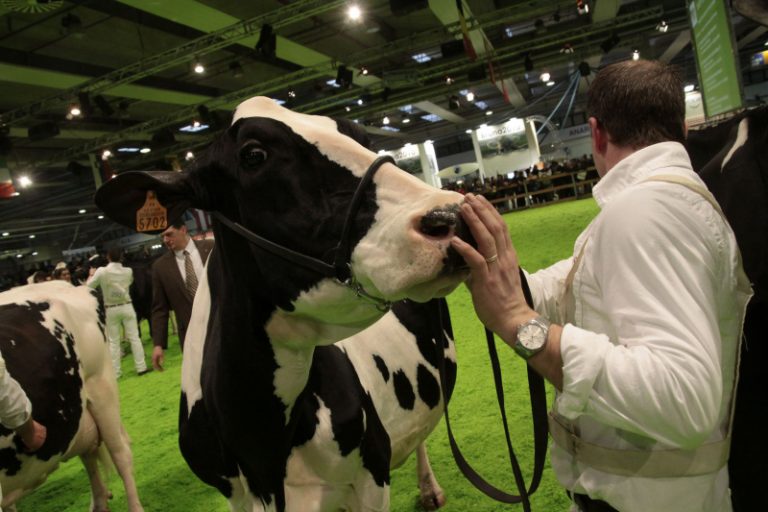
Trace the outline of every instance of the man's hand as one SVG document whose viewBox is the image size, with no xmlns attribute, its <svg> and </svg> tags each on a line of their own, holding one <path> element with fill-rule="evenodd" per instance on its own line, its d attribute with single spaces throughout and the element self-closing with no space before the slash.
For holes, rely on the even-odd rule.
<svg viewBox="0 0 768 512">
<path fill-rule="evenodd" d="M 164 361 L 164 351 L 162 347 L 158 346 L 154 346 L 152 354 L 152 364 L 154 369 L 158 371 L 164 371 L 163 365 Z"/>
<path fill-rule="evenodd" d="M 450 243 L 469 265 L 471 272 L 467 285 L 471 293 L 476 312 L 482 323 L 509 343 L 515 339 L 517 326 L 537 315 L 525 302 L 520 279 L 517 255 L 510 238 L 507 225 L 497 211 L 484 197 L 467 194 L 465 202 L 461 207 L 462 217 L 470 229 L 478 245 L 477 250 L 455 236 Z"/>
<path fill-rule="evenodd" d="M 21 437 L 22 441 L 29 452 L 34 452 L 41 448 L 45 441 L 47 435 L 47 431 L 46 427 L 37 422 L 31 417 L 22 425 L 16 429 L 17 434 Z"/>
</svg>

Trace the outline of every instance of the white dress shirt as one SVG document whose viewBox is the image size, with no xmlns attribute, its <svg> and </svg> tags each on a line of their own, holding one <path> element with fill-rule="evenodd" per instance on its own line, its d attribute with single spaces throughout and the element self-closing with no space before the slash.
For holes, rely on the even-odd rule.
<svg viewBox="0 0 768 512">
<path fill-rule="evenodd" d="M 131 302 L 129 291 L 131 283 L 133 282 L 133 273 L 132 269 L 125 267 L 120 262 L 110 262 L 104 267 L 98 268 L 92 276 L 88 280 L 86 284 L 90 287 L 95 289 L 100 286 L 102 290 L 105 306 L 111 306 L 123 304 Z"/>
<path fill-rule="evenodd" d="M 0 355 L 0 424 L 9 429 L 14 430 L 18 428 L 26 422 L 31 417 L 32 406 L 30 401 L 26 394 L 19 384 L 7 371 L 4 359 Z"/>
<path fill-rule="evenodd" d="M 680 175 L 705 186 L 694 172 L 683 146 L 669 141 L 641 149 L 612 168 L 592 190 L 601 211 L 575 242 L 574 256 L 585 250 L 573 281 L 573 307 L 570 319 L 560 318 L 566 278 L 574 257 L 529 276 L 536 310 L 556 323 L 565 323 L 561 340 L 564 382 L 553 406 L 554 412 L 569 421 L 583 440 L 609 448 L 639 450 L 674 448 L 692 449 L 705 442 L 723 439 L 727 432 L 733 389 L 735 363 L 745 311 L 751 292 L 745 277 L 733 232 L 704 197 L 678 184 L 642 181 L 655 174 Z M 560 482 L 567 488 L 606 501 L 622 512 L 731 512 L 727 466 L 713 474 L 675 478 L 642 478 L 609 474 L 576 462 L 565 450 L 552 445 L 552 466 Z"/>
<path fill-rule="evenodd" d="M 196 245 L 192 239 L 189 239 L 187 246 L 183 249 L 174 252 L 175 260 L 185 284 L 186 284 L 186 272 L 184 251 L 186 250 L 190 255 L 195 273 L 199 283 L 202 278 L 204 267 L 202 259 Z"/>
</svg>

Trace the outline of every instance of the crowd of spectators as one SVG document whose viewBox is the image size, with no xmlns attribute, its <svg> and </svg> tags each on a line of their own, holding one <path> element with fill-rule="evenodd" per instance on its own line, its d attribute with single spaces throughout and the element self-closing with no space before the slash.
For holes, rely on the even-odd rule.
<svg viewBox="0 0 768 512">
<path fill-rule="evenodd" d="M 475 177 L 446 184 L 442 188 L 463 193 L 471 193 L 483 195 L 492 202 L 496 199 L 508 198 L 508 201 L 498 201 L 498 207 L 517 208 L 583 194 L 591 191 L 590 180 L 597 177 L 592 158 L 588 154 L 579 158 L 562 161 L 542 162 L 527 169 L 516 170 L 509 173 L 490 177 L 483 181 L 479 177 Z"/>
</svg>

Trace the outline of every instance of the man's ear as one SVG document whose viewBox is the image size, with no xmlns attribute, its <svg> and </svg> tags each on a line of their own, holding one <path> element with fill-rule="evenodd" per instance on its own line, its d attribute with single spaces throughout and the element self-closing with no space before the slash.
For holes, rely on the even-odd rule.
<svg viewBox="0 0 768 512">
<path fill-rule="evenodd" d="M 154 192 L 159 202 L 167 211 L 167 226 L 180 218 L 187 209 L 197 203 L 194 188 L 191 183 L 192 179 L 188 173 L 164 171 L 135 171 L 121 174 L 104 183 L 97 191 L 95 198 L 96 205 L 111 219 L 133 230 L 137 230 L 137 212 L 145 204 L 149 191 Z M 161 228 L 150 232 L 162 232 Z"/>
<path fill-rule="evenodd" d="M 597 118 L 593 117 L 589 117 L 588 122 L 593 143 L 593 150 L 594 150 L 601 154 L 605 153 L 608 141 L 607 134 Z"/>
</svg>

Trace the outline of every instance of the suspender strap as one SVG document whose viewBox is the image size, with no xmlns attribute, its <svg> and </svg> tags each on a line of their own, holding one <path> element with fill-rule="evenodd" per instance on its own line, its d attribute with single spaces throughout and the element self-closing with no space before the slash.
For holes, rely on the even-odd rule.
<svg viewBox="0 0 768 512">
<path fill-rule="evenodd" d="M 556 445 L 567 452 L 577 461 L 597 470 L 613 474 L 653 478 L 666 478 L 710 474 L 718 471 L 727 463 L 729 452 L 739 366 L 741 351 L 738 343 L 735 365 L 733 390 L 729 409 L 728 428 L 725 438 L 718 441 L 707 443 L 693 450 L 672 449 L 666 450 L 646 450 L 612 449 L 584 441 L 571 427 L 566 420 L 553 414 L 549 414 L 549 430 Z M 689 178 L 677 175 L 654 175 L 642 181 L 656 181 L 681 185 L 698 194 L 710 203 L 727 224 L 727 220 L 713 195 L 704 187 Z M 567 313 L 574 313 L 568 306 L 573 300 L 572 287 L 577 268 L 581 262 L 588 239 L 586 239 L 566 280 L 565 296 L 562 301 L 566 308 Z M 564 321 L 571 317 L 563 316 Z"/>
<path fill-rule="evenodd" d="M 705 444 L 693 450 L 674 449 L 645 451 L 608 448 L 587 442 L 572 432 L 555 417 L 549 415 L 549 429 L 555 444 L 569 453 L 577 461 L 597 470 L 612 474 L 653 478 L 666 478 L 710 474 L 716 472 L 726 464 L 729 457 L 730 437 L 714 442 Z"/>
</svg>

